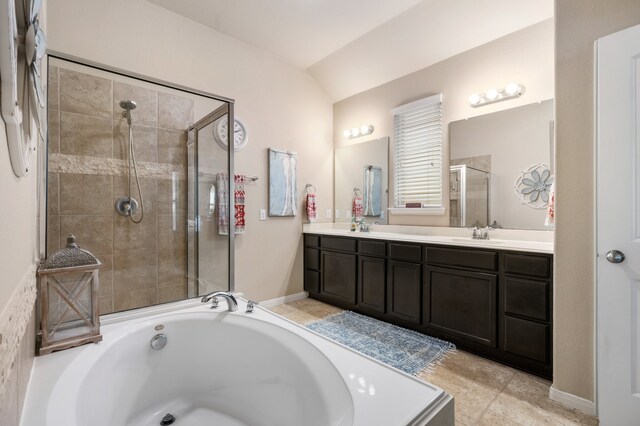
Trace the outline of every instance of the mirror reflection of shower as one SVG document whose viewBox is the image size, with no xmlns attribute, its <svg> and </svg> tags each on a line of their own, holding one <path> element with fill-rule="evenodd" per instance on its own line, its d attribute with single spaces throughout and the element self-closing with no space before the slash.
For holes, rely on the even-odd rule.
<svg viewBox="0 0 640 426">
<path fill-rule="evenodd" d="M 123 216 L 127 216 L 136 224 L 141 222 L 144 217 L 144 203 L 139 180 L 135 154 L 132 127 L 132 120 L 131 111 L 135 109 L 137 105 L 135 101 L 131 100 L 122 100 L 118 103 L 123 110 L 122 115 L 127 121 L 129 133 L 128 168 L 127 190 L 128 194 L 118 199 L 115 206 L 117 211 Z M 132 168 L 133 170 L 140 200 L 139 204 L 131 195 L 131 182 Z M 134 219 L 133 215 L 137 212 L 138 206 L 140 204 L 141 211 L 139 219 Z"/>
</svg>

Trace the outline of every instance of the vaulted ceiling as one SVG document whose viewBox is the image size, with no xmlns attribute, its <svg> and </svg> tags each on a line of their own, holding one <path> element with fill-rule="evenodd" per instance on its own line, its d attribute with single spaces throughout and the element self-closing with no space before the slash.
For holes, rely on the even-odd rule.
<svg viewBox="0 0 640 426">
<path fill-rule="evenodd" d="M 297 67 L 308 70 L 334 101 L 339 100 L 423 68 L 523 28 L 553 17 L 553 0 L 182 0 L 147 0 L 153 3 L 276 56 Z"/>
</svg>

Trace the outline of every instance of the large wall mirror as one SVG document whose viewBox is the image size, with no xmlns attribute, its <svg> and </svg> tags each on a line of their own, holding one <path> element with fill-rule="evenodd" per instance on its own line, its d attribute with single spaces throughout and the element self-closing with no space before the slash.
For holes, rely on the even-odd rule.
<svg viewBox="0 0 640 426">
<path fill-rule="evenodd" d="M 228 100 L 194 90 L 60 58 L 50 57 L 48 71 L 47 245 L 47 256 L 64 246 L 67 234 L 74 234 L 79 245 L 99 258 L 104 265 L 100 271 L 100 313 L 104 314 L 193 297 L 215 290 L 231 290 L 230 272 L 233 266 L 233 226 L 229 227 L 230 190 L 228 186 L 233 154 L 215 142 L 213 133 L 216 122 L 233 119 L 233 104 Z"/>
<path fill-rule="evenodd" d="M 335 196 L 336 222 L 350 222 L 354 214 L 353 210 L 354 198 L 358 198 L 362 205 L 362 218 L 368 223 L 387 224 L 388 190 L 388 163 L 389 137 L 381 138 L 338 148 L 335 151 Z"/>
<path fill-rule="evenodd" d="M 450 226 L 470 227 L 491 225 L 510 229 L 545 230 L 546 201 L 553 178 L 552 147 L 553 123 L 553 99 L 449 123 L 450 152 L 450 175 L 449 198 Z"/>
</svg>

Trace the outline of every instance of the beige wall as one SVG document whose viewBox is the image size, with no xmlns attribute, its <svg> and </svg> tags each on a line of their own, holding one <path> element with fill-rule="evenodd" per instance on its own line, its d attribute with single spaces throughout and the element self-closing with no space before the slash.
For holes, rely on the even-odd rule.
<svg viewBox="0 0 640 426">
<path fill-rule="evenodd" d="M 594 77 L 594 41 L 603 36 L 640 23 L 640 2 L 636 0 L 556 0 L 556 84 L 556 126 L 557 212 L 555 246 L 554 388 L 590 400 L 594 399 L 594 287 L 595 281 L 594 188 L 594 101 L 593 97 Z"/>
<path fill-rule="evenodd" d="M 34 167 L 28 176 L 20 179 L 13 174 L 8 151 L 4 121 L 0 118 L 0 331 L 2 337 L 0 344 L 0 425 L 16 425 L 21 413 L 34 354 L 35 339 L 34 288 L 28 288 L 24 281 L 35 281 L 32 267 L 37 256 L 37 175 Z M 24 310 L 28 315 L 16 315 L 17 310 Z M 33 157 L 33 165 L 37 164 L 37 158 Z"/>
<path fill-rule="evenodd" d="M 20 179 L 15 177 L 11 165 L 7 145 L 4 121 L 0 120 L 0 247 L 0 313 L 6 308 L 10 297 L 19 285 L 28 269 L 33 263 L 37 256 L 37 181 L 35 169 L 26 177 Z M 34 156 L 33 165 L 37 164 L 37 160 Z"/>
<path fill-rule="evenodd" d="M 398 79 L 338 102 L 334 106 L 334 142 L 337 148 L 348 142 L 342 134 L 344 130 L 370 123 L 376 128 L 370 138 L 392 136 L 393 122 L 390 110 L 399 105 L 438 93 L 444 93 L 443 112 L 445 151 L 444 164 L 448 164 L 448 124 L 452 121 L 493 112 L 552 98 L 553 94 L 553 20 L 547 20 Z M 503 87 L 512 81 L 526 85 L 526 92 L 521 98 L 478 108 L 471 108 L 467 100 L 470 94 Z M 390 224 L 449 225 L 448 210 L 444 216 L 390 216 Z M 444 188 L 448 187 L 449 175 L 444 173 Z M 393 200 L 392 187 L 388 199 Z M 449 204 L 446 197 L 445 205 Z M 392 176 L 393 170 L 388 174 Z"/>
<path fill-rule="evenodd" d="M 107 2 L 96 0 L 58 0 L 49 11 L 48 41 L 51 49 L 127 70 L 236 99 L 236 113 L 248 127 L 249 145 L 236 156 L 236 172 L 259 177 L 260 181 L 245 185 L 247 220 L 246 233 L 236 238 L 236 289 L 256 300 L 264 300 L 302 291 L 302 257 L 301 242 L 302 206 L 301 197 L 305 183 L 314 183 L 318 192 L 318 208 L 321 213 L 333 205 L 333 167 L 332 108 L 330 100 L 308 73 L 293 67 L 272 56 L 142 0 L 118 0 Z M 264 222 L 258 221 L 258 209 L 267 207 L 267 147 L 281 148 L 298 152 L 298 175 L 299 213 L 296 218 L 269 218 Z M 125 32 L 125 28 L 139 29 L 130 34 Z"/>
</svg>

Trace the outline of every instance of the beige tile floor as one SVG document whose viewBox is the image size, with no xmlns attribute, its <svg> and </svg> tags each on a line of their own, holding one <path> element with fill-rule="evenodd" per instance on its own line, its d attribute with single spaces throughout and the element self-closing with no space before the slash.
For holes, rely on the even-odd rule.
<svg viewBox="0 0 640 426">
<path fill-rule="evenodd" d="M 598 425 L 597 419 L 552 401 L 548 397 L 550 382 L 460 350 L 448 354 L 444 360 L 429 371 L 425 369 L 419 373 L 418 377 L 440 387 L 454 397 L 456 426 L 487 426 L 582 425 Z M 271 308 L 274 312 L 300 324 L 305 324 L 342 311 L 343 310 L 312 299 L 305 299 Z"/>
</svg>

